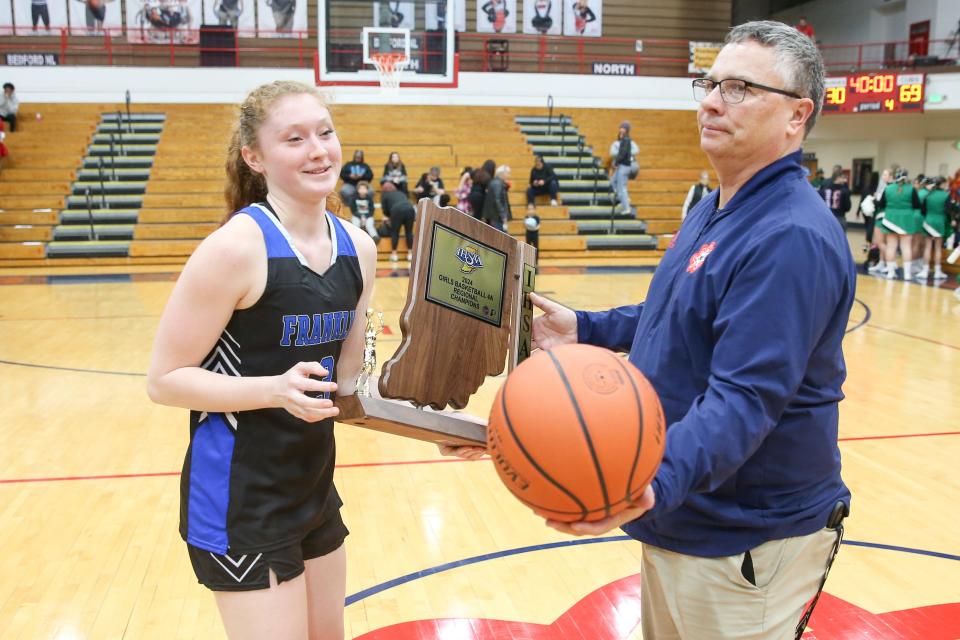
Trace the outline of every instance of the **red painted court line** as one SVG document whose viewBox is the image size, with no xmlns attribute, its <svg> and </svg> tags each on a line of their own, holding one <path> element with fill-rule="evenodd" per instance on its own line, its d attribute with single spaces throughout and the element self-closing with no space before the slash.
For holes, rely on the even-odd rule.
<svg viewBox="0 0 960 640">
<path fill-rule="evenodd" d="M 946 347 L 951 349 L 960 350 L 960 346 L 955 345 L 939 341 L 929 338 L 912 334 L 894 329 L 893 329 L 871 324 L 869 328 L 882 331 L 896 334 L 901 336 L 923 341 L 940 346 Z"/>
<path fill-rule="evenodd" d="M 0 479 L 0 484 L 36 483 L 87 480 L 121 479 L 178 476 L 182 473 L 178 472 L 165 472 L 121 474 L 53 477 L 25 478 Z M 365 463 L 358 463 L 335 465 L 337 469 L 411 465 L 468 462 L 470 461 L 457 458 L 446 458 L 440 459 L 401 461 Z"/>
<path fill-rule="evenodd" d="M 154 477 L 180 476 L 180 472 L 156 472 L 152 473 L 120 474 L 54 477 L 0 479 L 0 484 L 14 484 L 89 480 L 122 479 Z M 472 462 L 457 458 L 438 459 L 381 462 L 355 463 L 336 465 L 336 469 L 362 468 L 413 465 Z M 948 432 L 940 432 L 867 436 L 858 437 L 838 438 L 839 442 L 929 437 L 948 436 L 960 435 L 960 431 L 952 431 Z M 487 460 L 486 456 L 480 460 Z"/>
</svg>

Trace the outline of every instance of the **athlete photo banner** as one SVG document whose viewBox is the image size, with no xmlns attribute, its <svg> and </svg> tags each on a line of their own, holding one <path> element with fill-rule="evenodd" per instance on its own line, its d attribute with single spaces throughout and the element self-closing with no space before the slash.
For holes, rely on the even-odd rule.
<svg viewBox="0 0 960 640">
<path fill-rule="evenodd" d="M 202 9 L 200 0 L 127 0 L 127 38 L 130 43 L 185 44 L 197 44 L 199 40 L 199 27 Z"/>
<path fill-rule="evenodd" d="M 70 0 L 69 15 L 70 34 L 74 36 L 102 36 L 105 29 L 109 29 L 115 36 L 122 28 L 122 6 L 120 0 Z"/>
<path fill-rule="evenodd" d="M 563 0 L 524 0 L 523 25 L 523 33 L 527 34 L 548 35 L 558 35 L 562 34 Z"/>
<path fill-rule="evenodd" d="M 564 15 L 563 34 L 569 36 L 602 37 L 602 0 L 564 0 Z"/>
<path fill-rule="evenodd" d="M 425 26 L 426 30 L 445 30 L 445 21 L 452 18 L 455 22 L 454 29 L 459 32 L 464 32 L 466 29 L 466 0 L 428 0 L 424 8 L 425 22 Z"/>
<path fill-rule="evenodd" d="M 307 0 L 257 0 L 258 32 L 259 37 L 296 37 L 296 32 L 307 30 Z"/>
<path fill-rule="evenodd" d="M 415 29 L 415 3 L 411 2 L 383 1 L 385 2 L 373 2 L 373 25 L 377 27 L 390 28 Z"/>
<path fill-rule="evenodd" d="M 497 33 L 512 34 L 517 32 L 517 9 L 515 0 L 477 0 L 477 33 Z"/>
<path fill-rule="evenodd" d="M 67 17 L 66 0 L 13 0 L 13 7 L 14 21 L 16 25 L 15 35 L 59 35 L 60 29 L 68 26 Z"/>
<path fill-rule="evenodd" d="M 11 2 L 4 0 L 0 0 L 0 35 L 12 35 L 13 31 L 12 27 L 13 23 L 13 15 Z"/>
<path fill-rule="evenodd" d="M 250 36 L 256 27 L 255 10 L 255 0 L 204 0 L 204 24 L 228 27 L 240 30 L 244 36 Z"/>
</svg>

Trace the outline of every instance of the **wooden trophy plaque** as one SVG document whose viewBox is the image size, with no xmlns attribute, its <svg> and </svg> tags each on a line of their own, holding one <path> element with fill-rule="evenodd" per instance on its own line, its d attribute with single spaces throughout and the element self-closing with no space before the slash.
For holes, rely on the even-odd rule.
<svg viewBox="0 0 960 640">
<path fill-rule="evenodd" d="M 461 410 L 486 379 L 518 364 L 530 354 L 533 308 L 526 294 L 534 290 L 536 249 L 454 208 L 438 206 L 426 198 L 419 201 L 407 299 L 400 317 L 401 343 L 393 357 L 385 363 L 376 386 L 379 394 L 337 397 L 338 421 L 441 444 L 486 446 L 486 422 L 473 416 L 440 412 L 448 406 Z"/>
</svg>

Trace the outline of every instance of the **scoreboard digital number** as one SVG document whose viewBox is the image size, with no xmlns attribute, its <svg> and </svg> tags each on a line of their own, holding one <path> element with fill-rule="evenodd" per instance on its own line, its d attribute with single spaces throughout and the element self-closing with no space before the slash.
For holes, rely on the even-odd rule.
<svg viewBox="0 0 960 640">
<path fill-rule="evenodd" d="M 905 74 L 889 73 L 887 74 L 863 74 L 841 77 L 826 77 L 824 102 L 822 112 L 827 113 L 855 113 L 924 112 L 924 74 Z"/>
</svg>

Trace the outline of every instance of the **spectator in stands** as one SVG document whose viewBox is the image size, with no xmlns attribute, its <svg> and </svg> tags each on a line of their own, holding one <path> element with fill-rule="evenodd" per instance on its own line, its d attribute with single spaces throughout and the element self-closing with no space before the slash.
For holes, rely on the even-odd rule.
<svg viewBox="0 0 960 640">
<path fill-rule="evenodd" d="M 536 153 L 534 166 L 531 170 L 530 175 L 529 186 L 526 191 L 527 207 L 529 212 L 535 210 L 535 197 L 538 195 L 550 195 L 550 206 L 558 206 L 557 198 L 559 190 L 559 182 L 553 169 L 545 163 L 543 156 Z"/>
<path fill-rule="evenodd" d="M 458 186 L 454 194 L 457 200 L 457 208 L 462 212 L 468 215 L 473 215 L 473 210 L 469 200 L 469 196 L 473 183 L 472 175 L 473 171 L 472 167 L 466 166 L 461 172 Z"/>
<path fill-rule="evenodd" d="M 830 181 L 822 185 L 818 192 L 828 206 L 842 228 L 846 231 L 847 227 L 846 213 L 850 210 L 851 206 L 850 191 L 847 185 L 847 179 L 841 167 L 838 165 L 835 167 Z"/>
<path fill-rule="evenodd" d="M 390 183 L 399 191 L 408 196 L 408 177 L 407 170 L 404 164 L 401 160 L 399 153 L 395 151 L 391 153 L 387 162 L 384 167 L 384 171 L 381 180 L 381 186 Z"/>
<path fill-rule="evenodd" d="M 7 147 L 5 145 L 4 141 L 6 134 L 4 127 L 5 124 L 3 120 L 0 120 L 0 172 L 2 172 L 3 166 L 5 159 L 9 154 Z"/>
<path fill-rule="evenodd" d="M 701 172 L 699 181 L 690 187 L 682 208 L 681 217 L 682 220 L 686 218 L 688 212 L 702 199 L 711 192 L 709 181 L 709 172 L 705 170 Z"/>
<path fill-rule="evenodd" d="M 339 193 L 344 204 L 348 208 L 352 207 L 352 202 L 357 193 L 357 188 L 360 182 L 365 182 L 369 183 L 373 181 L 374 175 L 372 169 L 364 160 L 364 152 L 361 150 L 355 150 L 352 161 L 345 164 L 342 169 L 340 176 L 343 182 L 342 186 Z"/>
<path fill-rule="evenodd" d="M 0 98 L 0 118 L 9 124 L 11 133 L 16 130 L 17 115 L 19 108 L 19 100 L 15 92 L 15 86 L 8 82 L 3 84 L 3 94 Z"/>
<path fill-rule="evenodd" d="M 382 184 L 381 201 L 381 209 L 383 213 L 389 220 L 387 227 L 391 241 L 391 249 L 390 262 L 398 261 L 397 251 L 401 226 L 403 229 L 407 246 L 407 261 L 412 259 L 413 231 L 416 212 L 406 193 L 401 192 L 392 182 L 386 182 Z"/>
<path fill-rule="evenodd" d="M 373 196 L 370 190 L 370 185 L 365 181 L 361 181 L 357 185 L 355 194 L 351 201 L 350 207 L 352 215 L 352 221 L 355 226 L 364 230 L 368 233 L 376 244 L 379 240 L 379 236 L 375 227 L 374 218 L 375 205 Z"/>
<path fill-rule="evenodd" d="M 428 173 L 422 174 L 414 189 L 415 194 L 419 197 L 427 197 L 432 199 L 437 205 L 442 207 L 448 205 L 450 201 L 450 196 L 445 192 L 443 180 L 440 176 L 440 168 L 436 166 L 432 166 Z"/>
<path fill-rule="evenodd" d="M 496 170 L 496 162 L 489 158 L 482 166 L 473 173 L 472 178 L 472 185 L 470 193 L 468 197 L 473 216 L 478 219 L 482 219 L 483 209 L 488 186 L 494 175 Z"/>
<path fill-rule="evenodd" d="M 632 209 L 627 185 L 636 162 L 635 157 L 639 152 L 638 146 L 630 138 L 631 124 L 627 121 L 620 123 L 617 140 L 612 143 L 609 150 L 610 160 L 610 179 L 611 187 L 615 195 L 615 200 L 619 205 L 618 212 L 626 214 L 632 213 Z"/>
<path fill-rule="evenodd" d="M 946 275 L 941 268 L 941 253 L 943 241 L 948 229 L 948 213 L 949 195 L 947 191 L 948 181 L 946 177 L 936 177 L 931 180 L 931 188 L 924 202 L 924 209 L 925 213 L 922 227 L 924 238 L 922 266 L 916 277 L 921 281 L 926 281 L 930 275 L 929 267 L 932 257 L 934 268 L 933 276 L 935 280 L 946 279 Z"/>
<path fill-rule="evenodd" d="M 508 183 L 511 174 L 510 167 L 506 165 L 502 165 L 496 169 L 495 177 L 489 182 L 484 199 L 482 211 L 482 217 L 483 221 L 500 230 L 505 231 L 507 223 L 512 217 L 508 194 Z"/>
<path fill-rule="evenodd" d="M 815 36 L 814 29 L 811 24 L 808 23 L 806 16 L 800 16 L 798 23 L 795 26 L 796 30 L 805 35 L 813 41 L 816 41 Z"/>
</svg>

